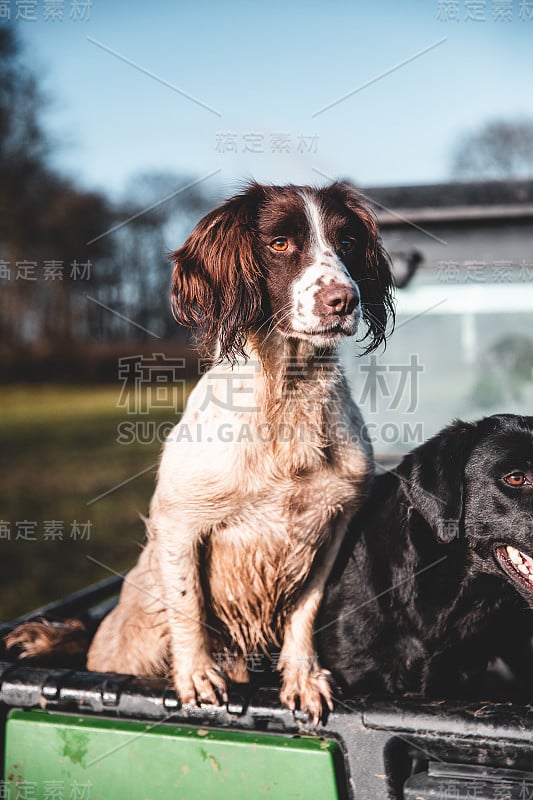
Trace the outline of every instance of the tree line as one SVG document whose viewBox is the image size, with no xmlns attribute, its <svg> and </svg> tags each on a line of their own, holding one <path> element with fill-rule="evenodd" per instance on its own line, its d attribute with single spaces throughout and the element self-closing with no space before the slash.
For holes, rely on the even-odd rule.
<svg viewBox="0 0 533 800">
<path fill-rule="evenodd" d="M 172 319 L 167 298 L 170 275 L 168 248 L 177 246 L 198 217 L 214 202 L 192 175 L 150 173 L 137 176 L 128 185 L 126 198 L 115 203 L 99 191 L 87 191 L 59 173 L 51 164 L 54 147 L 41 122 L 48 103 L 33 72 L 24 64 L 22 48 L 11 26 L 0 26 L 0 364 L 45 353 L 62 356 L 80 343 L 145 342 L 154 333 L 163 339 L 183 336 Z"/>
</svg>

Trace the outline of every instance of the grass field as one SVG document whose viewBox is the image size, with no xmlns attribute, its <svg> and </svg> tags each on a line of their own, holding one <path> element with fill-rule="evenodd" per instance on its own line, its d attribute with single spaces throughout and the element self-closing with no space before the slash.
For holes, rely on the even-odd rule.
<svg viewBox="0 0 533 800">
<path fill-rule="evenodd" d="M 144 539 L 144 526 L 138 514 L 146 513 L 154 485 L 157 461 L 162 446 L 151 428 L 177 420 L 176 410 L 165 408 L 153 409 L 148 416 L 129 416 L 125 408 L 116 406 L 121 392 L 117 387 L 19 386 L 0 388 L 0 553 L 0 618 L 5 620 L 111 575 L 110 569 L 122 571 L 133 565 Z M 137 441 L 131 441 L 131 426 L 125 444 L 118 443 L 120 423 L 132 426 L 141 423 L 141 435 Z M 89 556 L 106 566 L 96 565 Z"/>
</svg>

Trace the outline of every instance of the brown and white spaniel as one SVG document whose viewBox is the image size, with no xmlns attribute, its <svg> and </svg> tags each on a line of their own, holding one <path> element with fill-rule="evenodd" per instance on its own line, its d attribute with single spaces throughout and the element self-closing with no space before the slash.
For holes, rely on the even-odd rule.
<svg viewBox="0 0 533 800">
<path fill-rule="evenodd" d="M 312 643 L 314 622 L 326 582 L 350 517 L 361 502 L 372 468 L 371 446 L 362 434 L 362 416 L 354 403 L 335 352 L 338 343 L 360 331 L 369 351 L 384 341 L 388 321 L 393 315 L 389 262 L 380 244 L 373 214 L 350 186 L 338 182 L 326 188 L 252 185 L 204 217 L 181 248 L 173 252 L 172 305 L 177 322 L 197 329 L 201 344 L 215 352 L 213 364 L 194 388 L 184 413 L 165 443 L 147 525 L 148 541 L 139 561 L 125 580 L 118 605 L 101 623 L 88 653 L 88 669 L 145 675 L 170 673 L 182 703 L 217 702 L 226 698 L 226 677 L 246 681 L 245 655 L 280 648 L 278 667 L 282 675 L 281 701 L 291 708 L 301 707 L 317 721 L 325 705 L 332 707 L 329 673 L 319 666 Z"/>
</svg>

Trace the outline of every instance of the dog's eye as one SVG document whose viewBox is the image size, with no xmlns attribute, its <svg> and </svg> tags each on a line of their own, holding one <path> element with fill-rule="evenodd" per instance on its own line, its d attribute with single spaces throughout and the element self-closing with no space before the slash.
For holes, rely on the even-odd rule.
<svg viewBox="0 0 533 800">
<path fill-rule="evenodd" d="M 277 237 L 270 243 L 270 247 L 274 250 L 279 252 L 287 250 L 288 246 L 288 239 L 285 237 Z"/>
<path fill-rule="evenodd" d="M 342 253 L 345 254 L 352 252 L 355 246 L 355 240 L 351 237 L 346 236 L 341 239 L 339 248 Z"/>
<path fill-rule="evenodd" d="M 519 471 L 515 471 L 503 477 L 506 484 L 512 487 L 519 487 L 523 486 L 526 482 L 526 477 L 524 473 Z"/>
</svg>

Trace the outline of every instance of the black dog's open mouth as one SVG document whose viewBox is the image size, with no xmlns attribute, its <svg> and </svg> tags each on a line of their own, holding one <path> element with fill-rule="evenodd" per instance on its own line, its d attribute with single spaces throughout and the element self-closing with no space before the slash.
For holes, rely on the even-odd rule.
<svg viewBox="0 0 533 800">
<path fill-rule="evenodd" d="M 533 557 L 527 555 L 513 546 L 501 544 L 494 547 L 495 556 L 499 565 L 512 581 L 520 587 L 533 594 Z"/>
</svg>

